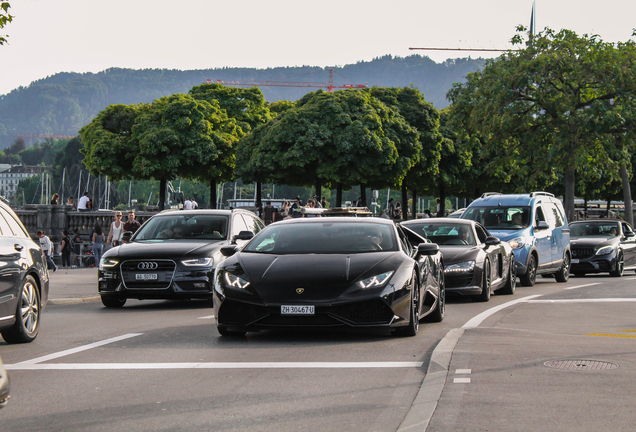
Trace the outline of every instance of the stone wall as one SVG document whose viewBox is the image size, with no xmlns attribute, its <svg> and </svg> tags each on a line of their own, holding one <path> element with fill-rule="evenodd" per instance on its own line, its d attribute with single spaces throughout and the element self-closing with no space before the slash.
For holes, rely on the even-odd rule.
<svg viewBox="0 0 636 432">
<path fill-rule="evenodd" d="M 82 212 L 76 210 L 72 210 L 72 206 L 62 205 L 49 205 L 34 204 L 30 205 L 25 205 L 24 209 L 16 210 L 15 211 L 33 239 L 37 241 L 36 232 L 43 229 L 52 242 L 59 245 L 62 239 L 62 230 L 67 229 L 72 233 L 76 228 L 80 228 L 80 234 L 84 239 L 88 239 L 93 230 L 95 223 L 99 223 L 105 235 L 108 235 L 110 228 L 110 224 L 115 218 L 115 210 L 105 210 Z M 142 224 L 157 212 L 147 211 L 135 211 L 136 220 Z M 124 209 L 123 214 L 123 221 L 127 221 L 127 213 Z"/>
</svg>

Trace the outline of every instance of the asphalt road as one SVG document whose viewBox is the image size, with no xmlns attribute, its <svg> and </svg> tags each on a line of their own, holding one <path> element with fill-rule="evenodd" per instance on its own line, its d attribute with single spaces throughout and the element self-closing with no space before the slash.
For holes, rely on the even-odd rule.
<svg viewBox="0 0 636 432">
<path fill-rule="evenodd" d="M 636 331 L 634 315 L 634 275 L 621 278 L 598 277 L 572 278 L 566 285 L 540 278 L 534 288 L 519 288 L 514 296 L 493 296 L 490 302 L 449 301 L 446 318 L 442 323 L 422 324 L 416 338 L 401 338 L 375 333 L 307 332 L 276 331 L 250 334 L 244 339 L 228 340 L 217 335 L 211 309 L 203 302 L 129 301 L 123 310 L 107 310 L 98 302 L 50 305 L 45 311 L 40 333 L 35 343 L 11 346 L 0 342 L 0 355 L 11 370 L 12 400 L 0 413 L 1 431 L 161 431 L 186 430 L 233 431 L 237 430 L 272 431 L 314 430 L 383 431 L 414 430 L 445 431 L 632 430 L 636 420 L 630 395 L 634 386 L 636 355 Z M 409 428 L 403 423 L 408 412 L 417 414 L 416 400 L 434 349 L 455 328 L 463 332 L 454 349 L 443 391 L 430 422 Z M 619 366 L 613 369 L 577 371 L 544 366 L 545 361 L 563 367 L 566 360 L 580 368 L 585 359 Z M 492 313 L 492 308 L 523 298 L 528 299 Z M 427 396 L 425 386 L 417 399 Z M 588 336 L 594 333 L 620 336 Z M 475 318 L 490 309 L 492 314 Z"/>
</svg>

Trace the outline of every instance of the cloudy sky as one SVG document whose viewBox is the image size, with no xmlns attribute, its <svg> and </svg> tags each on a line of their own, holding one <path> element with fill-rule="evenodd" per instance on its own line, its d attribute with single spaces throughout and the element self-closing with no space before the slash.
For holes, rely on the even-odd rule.
<svg viewBox="0 0 636 432">
<path fill-rule="evenodd" d="M 439 62 L 450 57 L 488 57 L 493 53 L 461 52 L 409 51 L 409 47 L 507 48 L 518 24 L 529 25 L 532 0 L 398 0 L 390 1 L 368 0 L 233 0 L 109 0 L 9 0 L 14 21 L 1 30 L 0 34 L 9 34 L 9 44 L 0 46 L 0 94 L 5 94 L 17 87 L 62 71 L 95 72 L 111 67 L 134 68 L 200 69 L 221 67 L 334 66 L 349 64 L 388 54 L 401 57 L 420 52 Z M 537 28 L 568 28 L 580 33 L 596 33 L 606 41 L 623 41 L 629 39 L 636 24 L 636 0 L 537 0 Z"/>
</svg>

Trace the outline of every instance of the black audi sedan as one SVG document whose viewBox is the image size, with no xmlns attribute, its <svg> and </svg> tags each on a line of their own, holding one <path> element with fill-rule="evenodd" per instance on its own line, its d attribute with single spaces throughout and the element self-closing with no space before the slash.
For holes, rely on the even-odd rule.
<svg viewBox="0 0 636 432">
<path fill-rule="evenodd" d="M 417 333 L 420 319 L 426 317 L 431 321 L 442 321 L 445 311 L 445 298 L 443 260 L 438 247 L 409 230 L 398 226 L 392 221 L 380 218 L 329 217 L 293 219 L 271 224 L 259 233 L 245 247 L 230 246 L 220 249 L 228 258 L 217 266 L 214 278 L 214 305 L 218 332 L 223 336 L 243 336 L 246 332 L 275 328 L 302 327 L 328 327 L 389 329 L 400 335 L 413 336 Z"/>
<path fill-rule="evenodd" d="M 38 335 L 41 317 L 41 313 L 45 307 L 48 300 L 49 286 L 49 277 L 46 260 L 38 243 L 32 240 L 18 217 L 8 205 L 0 201 L 0 272 L 2 279 L 0 286 L 0 334 L 7 343 L 27 343 L 33 341 Z"/>
<path fill-rule="evenodd" d="M 223 246 L 244 244 L 263 228 L 264 224 L 254 213 L 243 210 L 189 210 L 179 211 L 167 210 L 149 219 L 132 236 L 128 242 L 105 252 L 99 264 L 98 279 L 98 290 L 105 307 L 122 307 L 128 299 L 207 299 L 212 301 L 212 278 L 215 266 L 225 258 L 219 251 Z"/>
<path fill-rule="evenodd" d="M 609 272 L 612 277 L 622 277 L 624 270 L 636 270 L 636 234 L 630 225 L 625 221 L 612 219 L 600 219 L 596 220 L 584 220 L 572 222 L 570 226 L 570 246 L 572 255 L 571 266 L 571 272 L 578 277 L 590 273 L 600 273 Z"/>
<path fill-rule="evenodd" d="M 511 245 L 493 236 L 479 223 L 471 220 L 452 218 L 434 218 L 430 219 L 421 219 L 402 222 L 401 225 L 407 227 L 433 242 L 437 243 L 444 258 L 446 287 L 448 292 L 465 296 L 470 296 L 477 301 L 488 301 L 492 293 L 501 294 L 514 294 L 517 280 L 514 254 Z"/>
</svg>

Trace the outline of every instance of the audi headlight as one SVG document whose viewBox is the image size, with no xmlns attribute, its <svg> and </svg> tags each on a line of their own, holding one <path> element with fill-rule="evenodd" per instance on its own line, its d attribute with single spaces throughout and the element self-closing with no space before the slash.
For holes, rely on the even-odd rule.
<svg viewBox="0 0 636 432">
<path fill-rule="evenodd" d="M 213 258 L 200 258 L 184 260 L 181 260 L 181 263 L 185 266 L 211 266 L 213 263 Z"/>
<path fill-rule="evenodd" d="M 611 246 L 606 246 L 601 248 L 596 252 L 595 256 L 596 255 L 606 255 L 612 253 L 613 249 L 613 247 Z"/>
<path fill-rule="evenodd" d="M 232 287 L 243 289 L 245 289 L 251 283 L 235 275 L 226 272 L 224 276 L 227 286 Z"/>
<path fill-rule="evenodd" d="M 514 249 L 519 249 L 525 246 L 527 239 L 524 237 L 519 237 L 508 241 L 509 245 Z"/>
<path fill-rule="evenodd" d="M 110 258 L 106 258 L 102 257 L 100 260 L 99 265 L 99 270 L 110 269 L 114 267 L 118 264 L 118 261 Z"/>
<path fill-rule="evenodd" d="M 393 270 L 385 273 L 365 279 L 366 280 L 359 281 L 360 286 L 363 288 L 367 288 L 378 287 L 382 286 L 386 283 L 393 273 Z"/>
<path fill-rule="evenodd" d="M 451 265 L 445 268 L 445 273 L 464 273 L 471 272 L 474 270 L 475 262 L 474 260 L 470 261 L 466 261 Z"/>
</svg>

